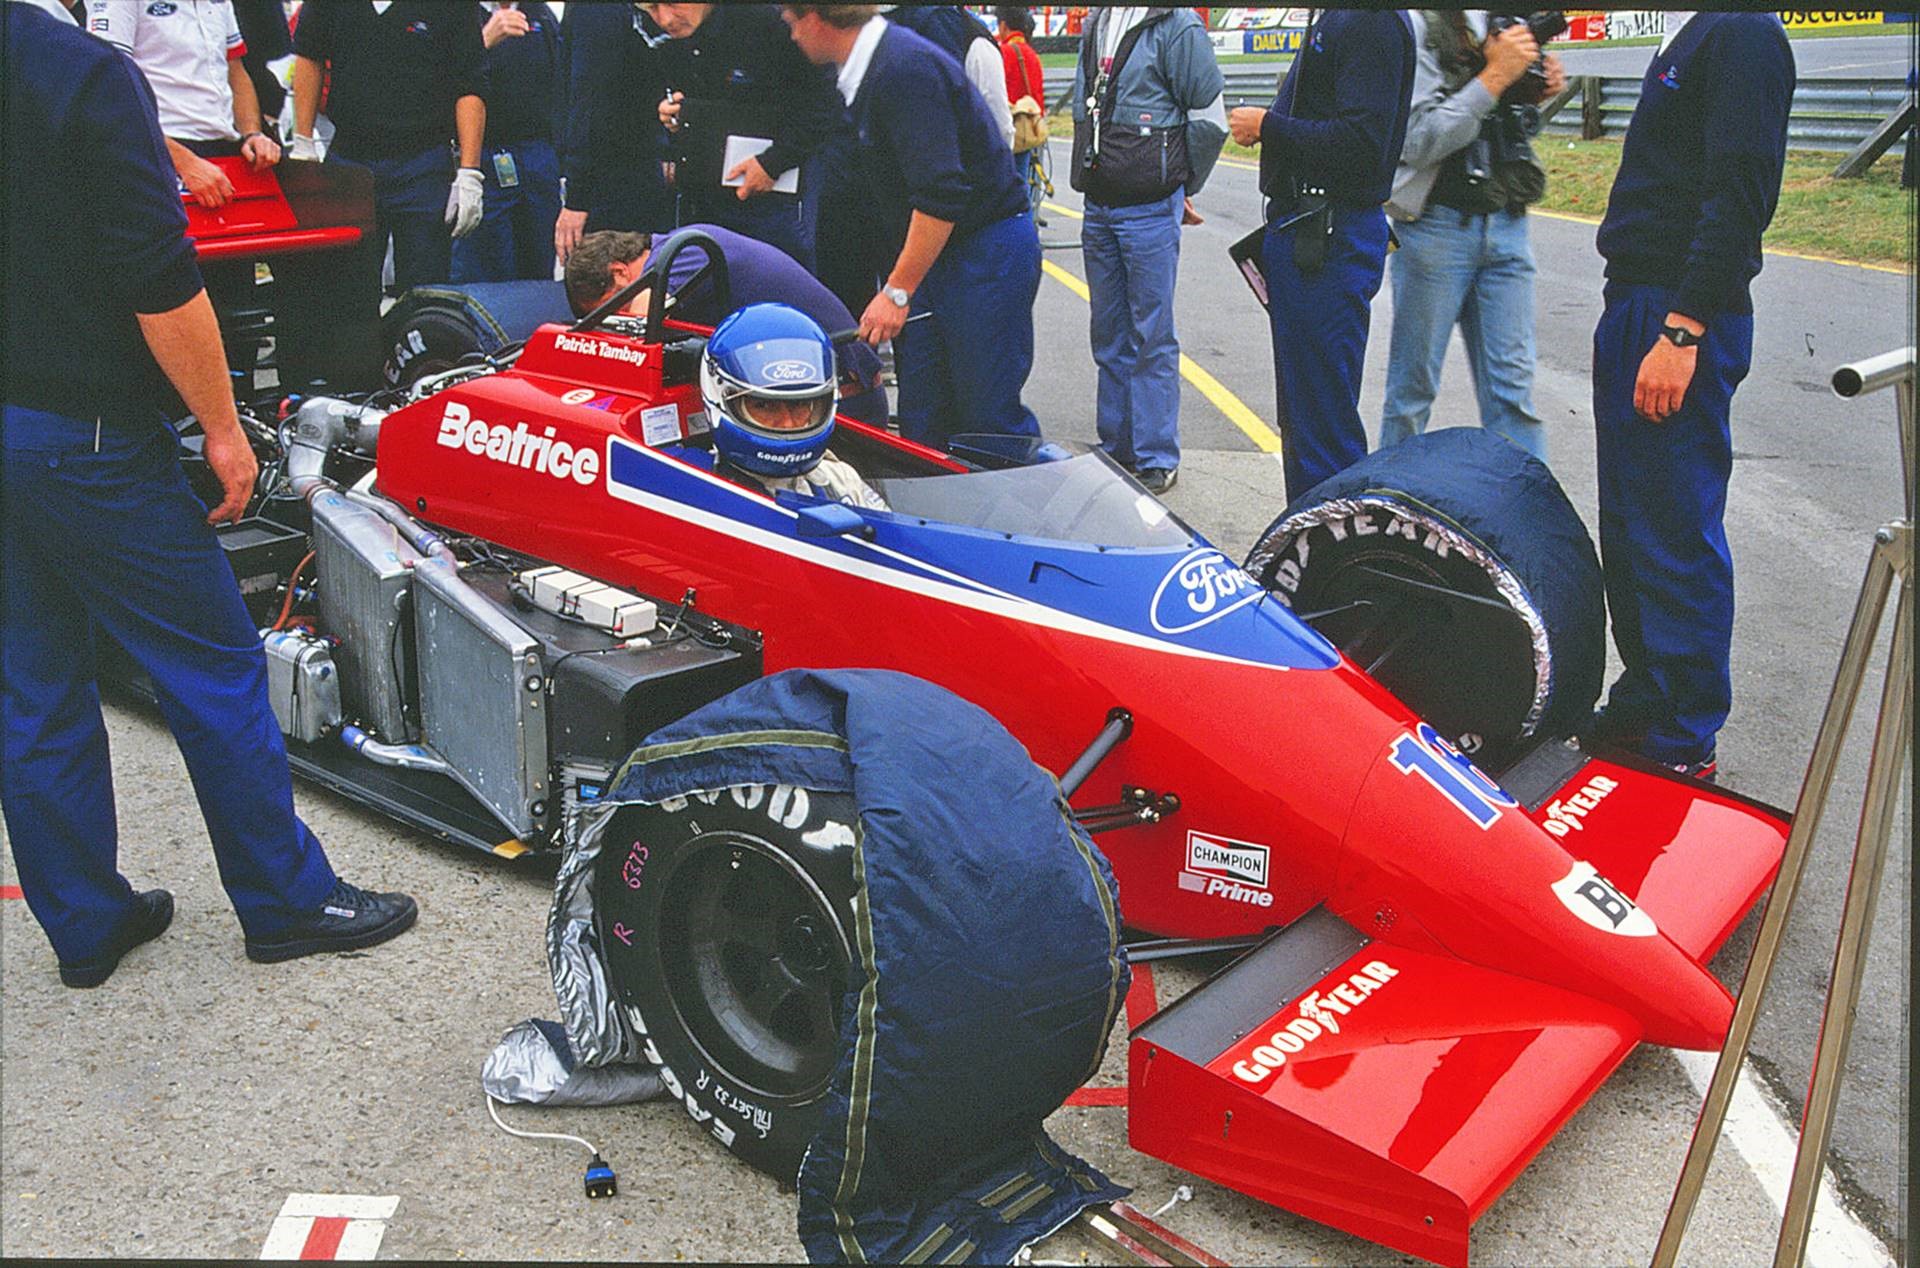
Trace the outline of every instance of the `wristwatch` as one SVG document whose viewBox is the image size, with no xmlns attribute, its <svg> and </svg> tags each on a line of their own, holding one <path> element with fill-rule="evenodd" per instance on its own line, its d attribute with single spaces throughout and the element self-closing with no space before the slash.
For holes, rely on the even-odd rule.
<svg viewBox="0 0 1920 1268">
<path fill-rule="evenodd" d="M 904 310 L 910 306 L 911 294 L 903 288 L 883 285 L 880 292 L 896 306 Z"/>
<path fill-rule="evenodd" d="M 1702 335 L 1674 325 L 1663 325 L 1660 333 L 1676 347 L 1683 348 L 1694 346 L 1701 342 Z"/>
</svg>

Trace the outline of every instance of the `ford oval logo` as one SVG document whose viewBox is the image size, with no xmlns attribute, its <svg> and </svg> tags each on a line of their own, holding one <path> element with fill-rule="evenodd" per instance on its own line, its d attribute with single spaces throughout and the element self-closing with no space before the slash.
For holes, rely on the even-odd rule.
<svg viewBox="0 0 1920 1268">
<path fill-rule="evenodd" d="M 762 373 L 767 379 L 778 382 L 798 382 L 810 379 L 814 374 L 813 368 L 804 361 L 796 360 L 783 360 L 770 363 L 763 367 Z"/>
<path fill-rule="evenodd" d="M 1158 585 L 1149 608 L 1152 627 L 1164 634 L 1183 634 L 1223 618 L 1231 612 L 1259 599 L 1263 592 L 1253 579 L 1213 547 L 1204 547 L 1188 553 L 1173 566 Z"/>
</svg>

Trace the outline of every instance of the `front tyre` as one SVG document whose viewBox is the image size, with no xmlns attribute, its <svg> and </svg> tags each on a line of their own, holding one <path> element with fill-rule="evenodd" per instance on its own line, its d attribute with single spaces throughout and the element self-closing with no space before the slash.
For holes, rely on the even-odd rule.
<svg viewBox="0 0 1920 1268">
<path fill-rule="evenodd" d="M 1371 454 L 1302 495 L 1263 533 L 1246 559 L 1246 571 L 1487 770 L 1497 770 L 1518 757 L 1532 736 L 1569 733 L 1587 717 L 1603 683 L 1605 650 L 1604 598 L 1598 559 L 1583 523 L 1546 466 L 1501 437 L 1475 427 L 1430 431 Z"/>
<path fill-rule="evenodd" d="M 747 785 L 618 810 L 608 828 L 596 875 L 596 916 L 613 986 L 668 1088 L 698 1123 L 746 1162 L 790 1184 L 821 1119 L 822 1104 L 838 1055 L 842 1005 L 854 959 L 852 854 L 857 813 L 851 796 L 782 785 Z"/>
</svg>

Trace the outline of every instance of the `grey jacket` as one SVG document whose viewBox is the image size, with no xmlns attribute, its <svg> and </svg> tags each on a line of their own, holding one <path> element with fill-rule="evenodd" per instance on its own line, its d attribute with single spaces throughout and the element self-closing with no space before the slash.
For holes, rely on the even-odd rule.
<svg viewBox="0 0 1920 1268">
<path fill-rule="evenodd" d="M 1416 221 L 1423 212 L 1445 159 L 1473 141 L 1485 119 L 1498 103 L 1476 77 L 1452 94 L 1446 92 L 1438 57 L 1428 43 L 1426 24 L 1434 15 L 1422 10 L 1409 10 L 1416 47 L 1416 63 L 1404 144 L 1386 211 L 1400 221 Z M 1483 10 L 1466 10 L 1467 27 L 1482 41 L 1486 37 L 1487 13 Z"/>
<path fill-rule="evenodd" d="M 1227 136 L 1223 95 L 1224 81 L 1205 28 L 1191 8 L 1156 9 L 1119 76 L 1112 125 L 1165 129 L 1186 125 L 1186 144 L 1192 175 L 1185 190 L 1189 196 L 1199 191 L 1213 168 Z M 1085 120 L 1087 90 L 1081 61 L 1077 61 L 1071 107 L 1075 121 Z M 1122 9 L 1095 9 L 1085 27 L 1082 41 L 1098 39 L 1102 25 Z"/>
</svg>

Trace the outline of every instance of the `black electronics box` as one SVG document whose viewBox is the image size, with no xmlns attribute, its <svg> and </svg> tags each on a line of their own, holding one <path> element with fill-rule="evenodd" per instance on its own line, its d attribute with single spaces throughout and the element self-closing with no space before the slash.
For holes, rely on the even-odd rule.
<svg viewBox="0 0 1920 1268">
<path fill-rule="evenodd" d="M 221 524 L 215 531 L 234 574 L 249 614 L 256 626 L 271 625 L 280 605 L 283 589 L 307 549 L 306 535 L 261 517 L 250 517 L 231 524 Z"/>
<path fill-rule="evenodd" d="M 762 675 L 762 660 L 757 636 L 696 612 L 682 628 L 672 632 L 674 605 L 660 602 L 660 623 L 646 638 L 646 644 L 625 647 L 609 634 L 516 601 L 507 575 L 468 567 L 462 579 L 500 605 L 513 621 L 539 641 L 541 657 L 551 684 L 548 712 L 548 750 L 551 761 L 616 769 L 647 735 Z M 691 635 L 696 624 L 703 637 Z"/>
</svg>

